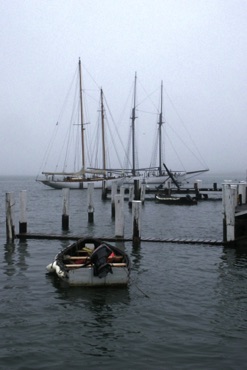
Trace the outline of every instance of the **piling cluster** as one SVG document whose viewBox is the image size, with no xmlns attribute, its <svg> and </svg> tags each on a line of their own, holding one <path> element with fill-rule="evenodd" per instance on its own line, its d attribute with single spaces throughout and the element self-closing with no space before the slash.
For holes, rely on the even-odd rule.
<svg viewBox="0 0 247 370">
<path fill-rule="evenodd" d="M 234 183 L 226 180 L 222 187 L 223 223 L 223 244 L 234 245 L 240 241 L 247 245 L 247 186 L 245 182 Z M 145 184 L 139 184 L 139 180 L 135 180 L 133 186 L 129 186 L 128 191 L 128 204 L 132 211 L 132 240 L 134 244 L 139 244 L 141 240 L 141 206 L 145 199 Z M 119 194 L 117 191 L 117 183 L 113 182 L 111 190 L 111 214 L 113 219 L 115 219 L 115 238 L 124 239 L 124 210 L 125 188 L 121 186 Z M 13 193 L 6 193 L 6 237 L 8 242 L 14 240 L 16 236 L 13 215 L 14 203 L 14 197 Z M 23 237 L 27 234 L 27 193 L 25 189 L 20 192 L 20 202 L 19 235 Z M 62 230 L 69 230 L 69 203 L 70 189 L 62 189 Z M 87 200 L 88 222 L 93 224 L 94 220 L 94 210 L 93 195 L 94 189 L 93 184 L 89 184 L 87 191 Z M 106 192 L 102 193 L 102 199 L 107 196 Z"/>
<path fill-rule="evenodd" d="M 135 185 L 129 188 L 129 207 L 132 208 L 133 240 L 136 244 L 140 243 L 141 237 L 141 206 L 142 204 L 141 197 L 144 202 L 145 186 L 139 187 L 139 181 L 135 180 Z M 115 238 L 124 238 L 124 203 L 125 189 L 121 187 L 119 195 L 117 192 L 117 183 L 113 183 L 111 194 L 111 214 L 115 221 Z M 12 241 L 16 238 L 13 214 L 14 214 L 14 197 L 13 193 L 6 193 L 6 233 L 7 241 Z M 19 235 L 24 236 L 27 232 L 27 194 L 25 190 L 20 192 L 20 210 Z M 69 203 L 70 189 L 62 189 L 62 230 L 69 230 Z M 94 223 L 94 209 L 93 196 L 94 188 L 93 183 L 88 185 L 87 194 L 88 223 Z M 102 198 L 106 195 L 102 193 Z"/>
</svg>

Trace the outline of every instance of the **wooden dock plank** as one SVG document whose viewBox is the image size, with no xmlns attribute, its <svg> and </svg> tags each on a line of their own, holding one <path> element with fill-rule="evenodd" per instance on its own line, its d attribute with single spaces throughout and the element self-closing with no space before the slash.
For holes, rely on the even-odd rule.
<svg viewBox="0 0 247 370">
<path fill-rule="evenodd" d="M 197 244 L 218 245 L 222 245 L 225 243 L 220 240 L 199 239 L 177 238 L 169 238 L 165 239 L 159 238 L 141 238 L 141 242 L 158 243 L 165 243 L 188 244 Z M 64 235 L 50 234 L 28 233 L 18 234 L 17 233 L 16 238 L 21 240 L 30 239 L 56 240 L 65 240 L 72 241 L 87 237 L 91 238 L 91 236 L 75 235 Z M 107 241 L 117 242 L 118 241 L 129 242 L 133 241 L 131 237 L 125 237 L 121 238 L 117 237 L 109 237 L 105 236 L 103 237 L 94 237 L 102 240 Z"/>
</svg>

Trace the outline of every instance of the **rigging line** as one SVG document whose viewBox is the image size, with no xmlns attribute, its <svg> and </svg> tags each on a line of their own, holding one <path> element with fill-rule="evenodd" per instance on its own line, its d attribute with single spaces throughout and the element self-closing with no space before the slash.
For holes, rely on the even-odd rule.
<svg viewBox="0 0 247 370">
<path fill-rule="evenodd" d="M 121 125 L 123 120 L 123 117 L 126 111 L 127 111 L 127 106 L 128 108 L 129 109 L 131 97 L 132 87 L 131 87 L 128 94 L 126 101 L 122 110 L 120 114 L 120 116 L 118 120 L 116 121 L 120 123 L 118 124 Z M 129 116 L 129 113 L 128 114 Z"/>
<path fill-rule="evenodd" d="M 110 115 L 111 121 L 113 123 L 117 136 L 125 155 L 127 156 L 127 153 L 124 145 L 120 135 L 118 131 L 117 126 L 115 122 L 110 109 L 107 101 L 105 96 L 104 94 L 104 98 L 105 104 L 107 108 Z M 118 158 L 120 164 L 121 164 L 121 160 Z M 112 140 L 114 144 L 115 141 L 116 140 Z M 108 131 L 111 133 L 111 130 Z M 107 123 L 109 122 L 107 119 Z"/>
<path fill-rule="evenodd" d="M 204 166 L 208 167 L 199 150 L 196 144 L 192 138 L 189 131 L 188 130 L 182 118 L 178 112 L 178 111 L 175 106 L 173 102 L 165 89 L 164 88 L 167 97 L 171 104 L 174 110 L 182 124 L 186 131 L 192 143 L 197 151 L 199 156 L 201 157 L 201 162 L 202 160 Z"/>
<path fill-rule="evenodd" d="M 156 135 L 154 135 L 153 140 L 153 144 L 152 148 L 153 147 L 151 159 L 150 163 L 150 167 L 154 167 L 157 161 L 158 152 L 157 151 L 159 139 L 159 135 L 158 131 L 156 131 Z"/>
<path fill-rule="evenodd" d="M 75 72 L 73 76 L 72 80 L 70 84 L 66 95 L 63 102 L 61 111 L 60 111 L 58 120 L 55 126 L 55 130 L 53 130 L 53 133 L 47 149 L 45 155 L 44 159 L 42 163 L 42 166 L 46 166 L 49 158 L 51 154 L 51 150 L 53 146 L 58 133 L 58 131 L 61 125 L 61 118 L 64 113 L 65 109 L 66 106 L 69 99 L 69 96 L 73 86 L 75 83 L 75 81 L 77 73 Z"/>
<path fill-rule="evenodd" d="M 91 163 L 91 167 L 92 166 L 100 168 L 103 166 L 100 163 L 100 157 L 102 152 L 101 150 L 102 144 L 101 140 L 99 146 L 98 144 L 98 140 L 101 136 L 102 138 L 101 127 L 101 118 L 99 113 L 96 129 L 96 133 L 94 143 L 95 143 L 95 147 L 94 151 L 95 155 L 94 158 L 94 162 Z"/>
<path fill-rule="evenodd" d="M 119 155 L 118 149 L 116 145 L 116 141 L 114 137 L 114 135 L 111 129 L 110 128 L 109 122 L 107 118 L 107 114 L 105 114 L 105 122 L 108 129 L 108 135 L 110 136 L 112 144 L 113 144 L 114 150 L 115 153 L 119 164 L 120 164 L 120 167 L 123 168 L 123 164 Z M 109 148 L 109 145 L 106 145 L 107 148 Z M 110 155 L 107 156 L 110 158 Z M 107 141 L 107 136 L 106 139 Z M 107 144 L 109 144 L 108 142 Z M 109 154 L 109 151 L 108 152 Z"/>
<path fill-rule="evenodd" d="M 75 116 L 78 111 L 78 95 L 77 90 L 79 89 L 76 89 L 74 93 L 73 103 L 72 106 L 72 110 L 70 119 L 70 123 L 68 129 L 68 136 L 66 148 L 64 160 L 63 169 L 64 173 L 67 167 L 68 163 L 66 162 L 68 161 L 69 147 L 72 140 L 71 137 L 73 138 L 72 133 L 73 123 L 74 119 L 76 122 Z M 65 140 L 64 142 L 64 147 L 65 145 Z M 77 118 L 78 120 L 78 115 Z M 58 161 L 59 163 L 59 158 Z"/>
<path fill-rule="evenodd" d="M 92 167 L 99 168 L 103 168 L 101 159 L 102 155 L 102 131 L 101 110 L 101 101 L 99 101 L 99 103 L 97 99 L 98 106 L 97 113 L 98 111 L 97 120 L 93 134 L 92 139 L 92 143 L 90 151 L 91 153 L 91 160 L 89 163 L 91 168 Z"/>
<path fill-rule="evenodd" d="M 81 151 L 81 136 L 80 117 L 80 112 L 78 109 L 77 113 L 76 122 L 78 122 L 78 124 L 76 124 L 76 131 L 74 135 L 72 136 L 73 142 L 72 148 L 75 148 L 74 153 L 73 163 L 73 167 L 74 171 L 79 170 L 81 169 L 81 165 L 80 160 L 78 157 L 78 153 L 82 152 Z"/>
<path fill-rule="evenodd" d="M 114 133 L 110 126 L 110 124 L 106 113 L 105 115 L 105 120 L 107 127 L 108 134 L 110 137 L 118 162 L 120 166 L 120 168 L 124 168 L 124 166 L 122 160 L 120 156 L 120 151 L 118 145 L 117 147 L 117 142 L 114 136 Z M 121 145 L 121 149 L 123 152 L 125 156 L 126 154 L 126 150 L 124 146 L 120 136 L 117 130 L 116 131 L 117 137 Z M 109 144 L 108 147 L 109 149 Z"/>
<path fill-rule="evenodd" d="M 58 122 L 62 121 L 61 120 L 61 118 L 64 113 L 65 108 L 69 99 L 69 97 L 71 93 L 72 87 L 75 85 L 74 89 L 75 88 L 76 89 L 78 84 L 77 77 L 78 71 L 76 66 L 76 69 L 73 76 L 72 80 L 70 84 L 66 95 L 65 96 L 62 106 L 61 110 L 58 117 Z"/>
<path fill-rule="evenodd" d="M 94 90 L 90 89 L 92 90 L 87 89 L 83 89 L 84 97 L 84 99 L 89 98 L 95 102 L 98 103 L 98 99 L 96 98 L 92 95 L 87 92 L 89 91 L 95 91 L 93 92 L 97 91 L 98 93 L 98 90 Z"/>
<path fill-rule="evenodd" d="M 129 157 L 128 153 L 131 153 L 130 149 L 131 145 L 131 136 L 132 136 L 131 132 L 131 128 L 130 127 L 129 134 L 127 144 L 127 150 L 125 154 L 124 164 L 124 168 L 128 168 L 127 169 L 131 168 L 131 161 Z"/>
<path fill-rule="evenodd" d="M 150 112 L 142 110 L 137 109 L 138 112 L 144 113 L 152 115 L 155 115 L 156 117 L 157 113 L 158 112 Z"/>
<path fill-rule="evenodd" d="M 204 166 L 206 165 L 205 162 L 202 157 L 200 158 L 198 158 L 198 157 L 190 148 L 185 142 L 176 132 L 171 125 L 167 122 L 167 126 L 171 129 L 176 136 L 184 145 L 187 149 L 194 157 L 195 158 L 199 161 L 200 164 Z"/>
<path fill-rule="evenodd" d="M 167 136 L 167 138 L 176 155 L 178 159 L 178 161 L 179 161 L 181 165 L 185 172 L 186 170 L 183 163 L 182 162 L 173 144 L 173 143 L 168 134 L 166 134 Z"/>
<path fill-rule="evenodd" d="M 52 135 L 47 147 L 46 151 L 41 164 L 39 170 L 38 174 L 36 178 L 38 178 L 39 173 L 43 170 L 42 169 L 44 170 L 46 165 L 47 165 L 48 160 L 51 150 L 52 147 L 54 142 L 57 135 L 58 129 L 58 122 L 57 122 L 54 127 Z"/>
<path fill-rule="evenodd" d="M 74 85 L 77 74 L 77 68 L 76 71 L 74 73 L 67 92 L 64 99 L 61 110 L 58 116 L 58 120 L 57 121 L 50 140 L 47 148 L 41 165 L 39 171 L 40 172 L 42 167 L 44 170 L 44 168 L 47 164 L 47 162 L 49 158 L 52 146 L 53 145 L 58 132 L 58 129 L 60 124 L 61 118 L 64 112 L 68 99 L 69 96 L 73 86 Z"/>
<path fill-rule="evenodd" d="M 91 138 L 90 153 L 88 153 L 88 156 L 90 156 L 90 160 L 88 161 L 90 166 L 90 167 L 101 168 L 102 168 L 102 164 L 100 158 L 102 151 L 102 138 L 101 123 L 102 125 L 101 118 L 101 101 L 97 101 L 97 108 L 98 106 L 97 112 L 98 112 L 96 125 L 93 131 L 93 135 L 91 135 Z"/>
<path fill-rule="evenodd" d="M 97 87 L 99 90 L 100 88 L 100 87 L 96 81 L 86 67 L 84 63 L 83 64 L 81 60 L 81 64 L 83 68 L 84 70 L 85 68 L 85 70 L 88 74 L 94 83 Z"/>
<path fill-rule="evenodd" d="M 159 108 L 157 108 L 157 103 L 153 103 L 155 102 L 151 99 L 151 96 L 155 94 L 158 91 L 160 91 L 159 88 L 156 88 L 153 92 L 149 93 L 148 94 L 146 90 L 138 78 L 138 83 L 142 88 L 146 95 L 146 97 L 142 99 L 143 100 L 139 102 L 136 106 L 137 107 L 148 99 L 150 99 L 150 101 L 154 107 L 156 111 L 156 114 L 159 110 Z"/>
<path fill-rule="evenodd" d="M 75 146 L 76 150 L 74 154 L 73 164 L 73 168 L 75 172 L 78 167 L 79 169 L 78 162 L 78 157 L 76 153 L 79 152 L 79 147 L 80 149 L 79 142 L 79 135 L 76 135 L 75 142 Z"/>
</svg>

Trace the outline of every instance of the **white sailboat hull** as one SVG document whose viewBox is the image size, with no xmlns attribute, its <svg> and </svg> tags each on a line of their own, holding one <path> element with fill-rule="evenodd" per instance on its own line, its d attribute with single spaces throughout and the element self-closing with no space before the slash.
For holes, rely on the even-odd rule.
<svg viewBox="0 0 247 370">
<path fill-rule="evenodd" d="M 47 180 L 41 180 L 40 182 L 47 186 L 52 188 L 55 189 L 61 189 L 65 188 L 72 189 L 88 189 L 88 184 L 93 184 L 95 189 L 102 189 L 104 180 L 82 180 L 66 181 L 53 179 L 49 179 Z M 119 178 L 121 179 L 115 178 L 117 179 L 106 180 L 106 188 L 110 188 L 112 184 L 113 181 L 117 182 L 117 185 L 120 186 L 123 184 L 124 178 Z"/>
<path fill-rule="evenodd" d="M 135 179 L 140 181 L 140 183 L 146 184 L 147 187 L 155 187 L 164 184 L 169 180 L 169 176 L 167 175 L 155 176 L 157 175 L 152 175 L 148 176 L 144 176 L 126 177 L 124 180 L 123 185 L 133 185 Z M 185 177 L 186 174 L 183 174 L 176 177 L 176 179 L 179 183 L 183 181 L 184 181 Z"/>
</svg>

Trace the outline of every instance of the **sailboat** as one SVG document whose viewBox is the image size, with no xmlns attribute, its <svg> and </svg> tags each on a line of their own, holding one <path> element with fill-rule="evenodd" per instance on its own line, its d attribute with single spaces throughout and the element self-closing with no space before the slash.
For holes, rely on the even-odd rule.
<svg viewBox="0 0 247 370">
<path fill-rule="evenodd" d="M 78 66 L 79 70 L 79 84 L 80 116 L 80 120 L 81 152 L 81 170 L 74 172 L 63 171 L 59 172 L 43 171 L 42 174 L 46 177 L 41 180 L 37 178 L 38 181 L 49 187 L 56 189 L 68 188 L 71 189 L 87 189 L 89 184 L 93 184 L 96 189 L 111 187 L 112 181 L 116 181 L 119 187 L 123 180 L 122 173 L 119 171 L 114 174 L 114 170 L 108 169 L 106 167 L 105 135 L 104 118 L 104 107 L 103 90 L 100 88 L 100 96 L 101 106 L 100 110 L 101 114 L 101 125 L 102 133 L 101 131 L 102 141 L 102 168 L 92 168 L 86 165 L 85 144 L 85 128 L 82 93 L 82 83 L 81 62 L 80 58 Z"/>
<path fill-rule="evenodd" d="M 125 171 L 126 176 L 124 180 L 124 184 L 131 184 L 133 181 L 138 179 L 140 182 L 146 184 L 150 188 L 161 188 L 169 182 L 169 186 L 174 187 L 172 186 L 179 187 L 187 180 L 189 176 L 193 177 L 197 174 L 209 171 L 209 169 L 202 169 L 191 171 L 175 171 L 169 170 L 163 161 L 162 154 L 162 127 L 164 123 L 163 114 L 163 81 L 161 82 L 160 99 L 160 107 L 158 123 L 158 166 L 152 166 L 140 168 L 136 168 L 136 142 L 135 121 L 137 117 L 136 114 L 136 107 L 137 75 L 135 72 L 133 105 L 131 117 L 132 148 L 132 169 Z"/>
</svg>

